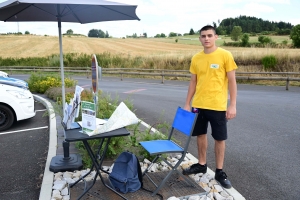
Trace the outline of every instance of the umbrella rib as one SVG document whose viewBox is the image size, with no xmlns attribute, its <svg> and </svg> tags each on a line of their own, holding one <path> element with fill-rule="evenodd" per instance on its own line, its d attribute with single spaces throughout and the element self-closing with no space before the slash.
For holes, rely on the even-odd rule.
<svg viewBox="0 0 300 200">
<path fill-rule="evenodd" d="M 102 5 L 98 5 L 100 6 L 110 10 L 124 15 L 129 17 L 133 19 L 137 19 L 136 18 L 121 12 L 115 10 Z M 138 20 L 140 20 L 139 18 Z"/>
<path fill-rule="evenodd" d="M 69 6 L 70 5 L 66 5 L 66 6 L 73 15 L 78 21 L 79 22 L 82 24 L 82 22 L 78 17 Z"/>
<path fill-rule="evenodd" d="M 55 15 L 37 6 L 33 4 L 31 5 L 35 7 L 36 7 L 36 8 L 45 12 L 53 16 L 55 16 Z"/>
<path fill-rule="evenodd" d="M 13 17 L 14 16 L 15 16 L 25 10 L 29 7 L 33 5 L 34 4 L 32 4 L 28 5 L 28 6 L 21 10 L 16 13 L 15 13 L 7 18 L 3 20 L 5 22 L 9 19 Z M 16 18 L 17 18 L 17 17 L 16 16 Z"/>
</svg>

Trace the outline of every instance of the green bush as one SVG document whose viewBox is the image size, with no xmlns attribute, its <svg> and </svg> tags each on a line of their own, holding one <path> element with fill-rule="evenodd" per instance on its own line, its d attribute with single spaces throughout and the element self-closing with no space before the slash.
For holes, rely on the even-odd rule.
<svg viewBox="0 0 300 200">
<path fill-rule="evenodd" d="M 41 73 L 32 73 L 28 80 L 28 85 L 31 92 L 35 92 L 43 94 L 50 88 L 55 87 L 61 87 L 61 78 L 57 76 L 44 75 Z M 77 81 L 69 78 L 65 78 L 64 83 L 65 81 L 65 87 L 73 87 L 76 85 Z"/>
<path fill-rule="evenodd" d="M 271 55 L 263 57 L 261 61 L 263 66 L 265 70 L 270 70 L 274 69 L 277 63 L 277 60 L 275 56 L 274 55 Z"/>
</svg>

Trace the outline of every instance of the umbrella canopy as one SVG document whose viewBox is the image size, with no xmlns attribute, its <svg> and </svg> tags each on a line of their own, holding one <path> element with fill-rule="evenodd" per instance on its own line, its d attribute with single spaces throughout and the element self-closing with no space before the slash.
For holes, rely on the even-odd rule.
<svg viewBox="0 0 300 200">
<path fill-rule="evenodd" d="M 129 20 L 140 20 L 135 13 L 137 6 L 101 0 L 8 0 L 0 4 L 0 20 L 6 22 L 20 22 L 25 21 L 30 22 L 41 21 L 50 22 L 57 21 L 58 23 L 60 57 L 60 61 L 62 85 L 62 94 L 63 106 L 65 103 L 65 87 L 64 82 L 63 59 L 61 32 L 61 22 L 73 22 L 82 24 L 86 23 L 106 21 Z"/>
<path fill-rule="evenodd" d="M 135 12 L 137 6 L 128 5 L 119 3 L 106 1 L 102 0 L 10 0 L 0 4 L 0 20 L 3 21 L 21 22 L 22 21 L 56 21 L 60 18 L 62 22 L 67 22 L 86 23 L 106 21 L 127 20 L 139 20 Z"/>
</svg>

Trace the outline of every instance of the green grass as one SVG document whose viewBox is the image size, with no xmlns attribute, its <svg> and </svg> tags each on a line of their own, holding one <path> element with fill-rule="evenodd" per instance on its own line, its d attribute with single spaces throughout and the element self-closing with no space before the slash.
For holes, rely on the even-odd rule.
<svg viewBox="0 0 300 200">
<path fill-rule="evenodd" d="M 168 38 L 152 38 L 153 40 L 163 42 L 172 43 L 176 43 L 174 39 L 178 39 L 178 44 L 198 45 L 200 45 L 199 36 L 197 33 L 196 35 L 192 35 L 180 36 Z M 276 43 L 280 44 L 285 40 L 287 40 L 289 45 L 290 44 L 293 42 L 289 39 L 289 36 L 287 35 L 283 36 L 267 36 L 269 37 Z M 222 46 L 224 42 L 233 42 L 230 37 L 231 36 L 219 35 L 219 39 L 216 41 L 216 45 L 218 46 Z M 250 42 L 258 42 L 258 36 L 250 36 L 249 41 Z"/>
</svg>

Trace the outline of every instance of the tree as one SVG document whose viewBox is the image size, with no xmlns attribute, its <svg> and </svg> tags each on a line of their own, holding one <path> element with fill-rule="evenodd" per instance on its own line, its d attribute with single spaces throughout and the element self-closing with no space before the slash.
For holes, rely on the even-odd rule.
<svg viewBox="0 0 300 200">
<path fill-rule="evenodd" d="M 160 38 L 161 36 L 161 34 L 157 34 L 153 37 L 156 38 Z"/>
<path fill-rule="evenodd" d="M 91 29 L 88 34 L 88 37 L 97 37 L 98 39 L 99 35 L 100 35 L 98 30 L 96 29 Z"/>
<path fill-rule="evenodd" d="M 105 34 L 102 30 L 98 29 L 100 30 L 95 29 L 91 29 L 88 34 L 88 37 L 105 38 Z"/>
<path fill-rule="evenodd" d="M 165 38 L 167 36 L 163 33 L 161 33 L 160 36 L 161 37 Z"/>
<path fill-rule="evenodd" d="M 213 22 L 213 26 L 216 30 L 217 26 L 216 22 Z"/>
<path fill-rule="evenodd" d="M 25 35 L 27 35 L 31 33 L 29 31 L 25 31 Z"/>
<path fill-rule="evenodd" d="M 143 33 L 143 35 L 146 39 L 147 37 L 147 33 Z"/>
<path fill-rule="evenodd" d="M 171 32 L 169 33 L 169 37 L 176 37 L 177 35 L 177 33 Z"/>
<path fill-rule="evenodd" d="M 234 41 L 239 41 L 240 38 L 242 34 L 242 28 L 239 26 L 234 26 L 232 31 L 231 34 L 231 39 Z"/>
<path fill-rule="evenodd" d="M 245 33 L 242 35 L 241 42 L 242 40 L 241 45 L 244 47 L 248 46 L 249 42 L 249 34 Z"/>
<path fill-rule="evenodd" d="M 193 29 L 191 27 L 189 34 L 190 35 L 194 35 L 195 33 Z"/>
<path fill-rule="evenodd" d="M 294 46 L 294 47 L 299 48 L 300 48 L 300 24 L 299 24 L 295 26 L 294 26 L 291 31 L 290 38 L 291 39 Z"/>
<path fill-rule="evenodd" d="M 266 36 L 261 35 L 258 37 L 258 41 L 262 44 L 267 44 L 272 43 L 272 39 L 271 38 Z"/>
<path fill-rule="evenodd" d="M 73 34 L 73 30 L 71 29 L 70 29 L 66 31 L 66 34 L 71 35 Z"/>
<path fill-rule="evenodd" d="M 107 32 L 106 30 L 105 37 L 105 38 L 109 38 L 108 30 Z"/>
</svg>

